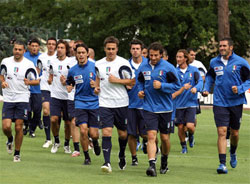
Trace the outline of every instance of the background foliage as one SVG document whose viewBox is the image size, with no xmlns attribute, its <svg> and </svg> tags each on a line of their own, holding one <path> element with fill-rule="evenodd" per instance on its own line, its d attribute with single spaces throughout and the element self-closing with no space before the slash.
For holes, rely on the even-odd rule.
<svg viewBox="0 0 250 184">
<path fill-rule="evenodd" d="M 103 57 L 103 40 L 108 36 L 113 35 L 120 39 L 119 55 L 127 58 L 130 57 L 129 50 L 129 42 L 135 37 L 141 39 L 147 45 L 155 41 L 160 41 L 169 52 L 171 62 L 175 64 L 175 55 L 178 49 L 190 47 L 196 48 L 199 52 L 197 58 L 203 61 L 208 67 L 209 60 L 217 54 L 216 46 L 217 36 L 217 5 L 216 1 L 212 0 L 201 1 L 197 0 L 130 0 L 64 0 L 48 0 L 44 1 L 36 0 L 10 0 L 6 1 L 0 1 L 0 41 L 1 45 L 0 50 L 0 59 L 12 54 L 8 50 L 10 41 L 14 34 L 17 38 L 21 36 L 26 40 L 33 34 L 38 34 L 41 38 L 46 39 L 50 36 L 54 36 L 58 38 L 77 39 L 81 39 L 89 46 L 96 50 L 97 59 Z M 242 56 L 248 56 L 250 45 L 250 4 L 248 0 L 229 0 L 230 16 L 230 26 L 231 36 L 235 42 L 235 52 Z M 6 31 L 6 26 L 17 29 L 21 27 L 22 31 L 17 32 L 13 31 Z"/>
</svg>

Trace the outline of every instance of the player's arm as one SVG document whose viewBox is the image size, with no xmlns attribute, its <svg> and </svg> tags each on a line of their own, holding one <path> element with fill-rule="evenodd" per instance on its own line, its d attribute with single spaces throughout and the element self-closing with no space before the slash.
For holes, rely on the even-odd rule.
<svg viewBox="0 0 250 184">
<path fill-rule="evenodd" d="M 40 81 L 40 79 L 32 80 L 30 80 L 26 78 L 24 78 L 24 81 L 25 85 L 31 85 L 32 86 L 39 85 Z"/>
<path fill-rule="evenodd" d="M 54 66 L 50 65 L 49 74 L 48 81 L 47 81 L 49 85 L 51 85 L 53 81 L 53 67 Z"/>
<path fill-rule="evenodd" d="M 177 91 L 172 94 L 172 98 L 174 99 L 178 96 L 184 92 L 184 90 L 187 90 L 191 88 L 192 86 L 191 87 L 190 83 L 186 83 L 186 85 L 185 83 L 183 87 L 182 87 Z"/>
<path fill-rule="evenodd" d="M 0 77 L 1 85 L 3 89 L 8 87 L 8 83 L 5 81 L 5 77 L 4 77 L 7 73 L 7 68 L 3 63 L 0 68 Z"/>
<path fill-rule="evenodd" d="M 241 94 L 245 93 L 245 91 L 249 89 L 250 83 L 250 67 L 247 62 L 244 67 L 243 65 L 240 70 L 240 77 L 243 83 L 241 85 L 237 86 L 232 86 L 232 89 L 233 93 L 237 94 Z"/>
<path fill-rule="evenodd" d="M 97 75 L 96 77 L 95 86 L 94 92 L 97 96 L 100 92 L 100 79 Z"/>
<path fill-rule="evenodd" d="M 67 91 L 69 94 L 73 89 L 75 85 L 75 81 L 73 77 L 70 73 L 70 71 L 67 77 L 66 83 L 66 87 Z"/>
<path fill-rule="evenodd" d="M 206 75 L 204 89 L 202 93 L 203 96 L 207 96 L 209 93 L 213 84 L 214 84 L 216 78 L 216 74 L 213 68 L 211 66 L 210 69 L 208 71 Z"/>
<path fill-rule="evenodd" d="M 110 83 L 119 84 L 133 86 L 134 85 L 136 81 L 135 82 L 135 78 L 131 79 L 120 79 L 116 77 L 111 74 L 109 76 L 109 81 Z"/>
</svg>

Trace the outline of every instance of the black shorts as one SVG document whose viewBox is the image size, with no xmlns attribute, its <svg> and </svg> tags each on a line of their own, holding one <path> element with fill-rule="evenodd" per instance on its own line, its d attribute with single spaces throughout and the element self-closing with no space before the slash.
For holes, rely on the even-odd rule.
<svg viewBox="0 0 250 184">
<path fill-rule="evenodd" d="M 50 102 L 51 100 L 51 95 L 50 91 L 45 90 L 41 90 L 42 98 L 42 103 L 46 102 Z"/>
<path fill-rule="evenodd" d="M 95 128 L 99 128 L 99 110 L 97 109 L 75 109 L 76 125 L 77 126 L 81 125 L 82 124 L 87 124 L 89 128 L 90 127 Z"/>
<path fill-rule="evenodd" d="M 75 113 L 76 109 L 75 111 L 75 105 L 74 101 L 70 100 L 67 101 L 68 109 L 68 116 L 71 121 L 74 117 L 76 117 Z"/>
<path fill-rule="evenodd" d="M 52 97 L 51 99 L 50 108 L 50 115 L 52 116 L 56 116 L 61 117 L 61 113 L 63 113 L 63 118 L 64 122 L 66 120 L 70 120 L 68 116 L 67 100 L 63 100 L 57 99 Z"/>
<path fill-rule="evenodd" d="M 214 118 L 216 125 L 216 127 L 219 127 L 224 126 L 229 127 L 235 130 L 239 130 L 240 128 L 242 113 L 243 109 L 243 105 L 242 104 L 240 105 L 229 107 L 227 107 L 213 106 Z"/>
<path fill-rule="evenodd" d="M 18 103 L 12 102 L 4 102 L 3 104 L 2 115 L 2 119 L 10 119 L 14 120 L 18 119 L 27 120 L 28 118 L 28 107 L 29 103 L 25 102 L 16 102 Z"/>
<path fill-rule="evenodd" d="M 175 123 L 176 125 L 181 124 L 191 123 L 195 123 L 196 115 L 196 108 L 194 107 L 188 107 L 190 108 L 180 109 L 176 109 L 176 118 Z"/>
<path fill-rule="evenodd" d="M 146 129 L 145 126 L 145 121 L 143 115 L 143 111 L 142 109 L 128 108 L 128 121 L 127 130 L 129 135 L 131 135 L 136 136 L 139 132 L 139 135 L 147 135 Z"/>
<path fill-rule="evenodd" d="M 174 127 L 172 122 L 171 124 L 171 118 L 172 112 L 164 113 L 155 113 L 147 111 L 144 110 L 143 113 L 144 116 L 146 129 L 147 131 L 152 130 L 160 131 L 160 133 L 164 134 L 168 134 L 172 132 L 174 130 L 172 130 Z"/>
<path fill-rule="evenodd" d="M 100 128 L 112 127 L 115 125 L 117 129 L 125 131 L 126 129 L 127 131 L 127 111 L 128 107 L 112 108 L 101 107 L 99 108 L 100 120 Z"/>
</svg>

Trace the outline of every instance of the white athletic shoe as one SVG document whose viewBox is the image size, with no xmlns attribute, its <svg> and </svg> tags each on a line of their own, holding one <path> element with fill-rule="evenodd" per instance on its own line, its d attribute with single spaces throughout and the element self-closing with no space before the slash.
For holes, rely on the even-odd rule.
<svg viewBox="0 0 250 184">
<path fill-rule="evenodd" d="M 105 165 L 104 163 L 102 167 L 101 165 L 101 169 L 103 172 L 110 173 L 112 172 L 112 169 L 110 163 L 105 163 Z"/>
<path fill-rule="evenodd" d="M 52 145 L 52 141 L 50 140 L 46 140 L 42 147 L 45 148 L 49 148 L 50 145 Z"/>
<path fill-rule="evenodd" d="M 6 142 L 7 153 L 10 154 L 12 154 L 13 150 L 13 142 L 10 143 Z"/>
<path fill-rule="evenodd" d="M 51 153 L 56 153 L 57 152 L 59 147 L 60 147 L 60 143 L 54 143 L 51 149 Z"/>
<path fill-rule="evenodd" d="M 20 156 L 21 155 L 15 155 L 13 161 L 14 162 L 20 162 L 21 161 Z"/>
<path fill-rule="evenodd" d="M 70 151 L 70 146 L 64 146 L 64 152 L 68 154 L 72 153 L 71 149 Z"/>
<path fill-rule="evenodd" d="M 77 157 L 80 156 L 80 152 L 78 151 L 74 151 L 71 156 L 73 157 Z"/>
</svg>

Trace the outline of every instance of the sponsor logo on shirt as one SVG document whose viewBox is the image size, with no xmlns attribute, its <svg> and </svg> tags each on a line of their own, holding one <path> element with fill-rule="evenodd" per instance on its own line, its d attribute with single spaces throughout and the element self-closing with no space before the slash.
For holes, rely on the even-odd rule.
<svg viewBox="0 0 250 184">
<path fill-rule="evenodd" d="M 143 75 L 145 76 L 146 75 L 151 75 L 151 71 L 143 71 Z"/>
<path fill-rule="evenodd" d="M 82 75 L 76 75 L 78 76 L 74 76 L 74 80 L 76 81 L 77 80 L 82 79 Z"/>
<path fill-rule="evenodd" d="M 214 67 L 214 71 L 218 71 L 223 70 L 223 66 L 216 66 L 218 67 Z"/>
</svg>

